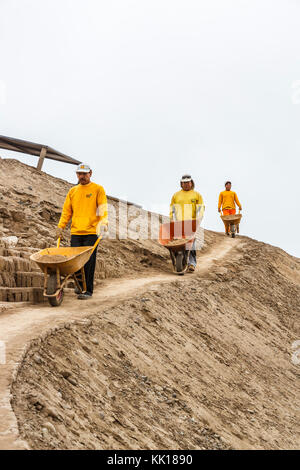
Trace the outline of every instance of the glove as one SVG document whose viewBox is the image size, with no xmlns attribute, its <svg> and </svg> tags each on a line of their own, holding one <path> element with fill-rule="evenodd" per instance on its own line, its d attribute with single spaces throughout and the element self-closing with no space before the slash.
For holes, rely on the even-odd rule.
<svg viewBox="0 0 300 470">
<path fill-rule="evenodd" d="M 64 236 L 63 231 L 65 230 L 59 227 L 57 227 L 56 230 L 56 236 L 57 240 L 59 237 L 62 241 L 64 238 Z"/>
<path fill-rule="evenodd" d="M 103 224 L 98 224 L 97 229 L 97 236 L 100 237 L 105 238 L 107 234 L 108 230 L 108 226 Z"/>
</svg>

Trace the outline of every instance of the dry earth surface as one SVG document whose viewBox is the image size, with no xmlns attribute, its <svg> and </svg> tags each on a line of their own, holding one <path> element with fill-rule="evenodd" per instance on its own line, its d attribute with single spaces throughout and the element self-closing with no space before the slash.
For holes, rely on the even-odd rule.
<svg viewBox="0 0 300 470">
<path fill-rule="evenodd" d="M 179 277 L 172 274 L 167 254 L 155 241 L 139 240 L 106 240 L 99 250 L 99 283 L 93 298 L 83 304 L 69 291 L 61 308 L 51 308 L 47 304 L 25 305 L 3 308 L 0 314 L 0 340 L 6 342 L 7 363 L 0 366 L 0 448 L 67 449 L 299 449 L 300 435 L 299 423 L 300 413 L 299 383 L 300 366 L 292 361 L 292 343 L 300 338 L 299 310 L 300 300 L 300 261 L 277 248 L 242 236 L 234 240 L 225 238 L 223 234 L 205 231 L 205 244 L 198 256 L 199 262 L 195 273 Z M 36 207 L 29 207 L 22 223 L 28 233 L 33 224 L 37 231 L 41 220 L 36 218 L 43 200 L 50 204 L 52 194 L 57 194 L 55 205 L 55 217 L 45 223 L 45 233 L 54 228 L 68 184 L 21 164 L 25 180 L 34 174 L 30 190 L 39 201 Z M 0 209 L 10 211 L 2 220 L 2 236 L 12 235 L 17 223 L 13 221 L 13 210 L 6 200 L 0 198 Z M 1 194 L 9 194 L 14 206 L 17 187 L 23 201 L 22 176 L 17 182 L 17 173 L 12 181 L 0 181 L 4 188 Z M 33 236 L 23 238 L 21 225 L 18 246 L 35 246 Z M 37 249 L 53 244 L 54 239 L 47 235 Z M 14 165 L 0 159 L 0 170 L 9 167 L 13 173 Z M 117 276 L 109 273 L 119 267 Z"/>
</svg>

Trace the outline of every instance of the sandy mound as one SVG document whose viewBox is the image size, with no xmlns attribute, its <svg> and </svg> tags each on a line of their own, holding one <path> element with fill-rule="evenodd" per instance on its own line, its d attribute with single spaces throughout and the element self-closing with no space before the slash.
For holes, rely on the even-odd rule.
<svg viewBox="0 0 300 470">
<path fill-rule="evenodd" d="M 115 221 L 117 238 L 101 242 L 98 252 L 96 274 L 99 283 L 92 299 L 86 304 L 78 302 L 73 293 L 67 293 L 62 307 L 55 309 L 42 304 L 23 307 L 0 315 L 0 330 L 6 339 L 7 362 L 0 377 L 0 448 L 65 449 L 226 449 L 230 448 L 293 449 L 299 447 L 300 437 L 299 364 L 293 360 L 295 353 L 293 345 L 300 337 L 299 313 L 300 297 L 300 260 L 289 256 L 281 250 L 245 237 L 230 239 L 221 234 L 205 231 L 205 245 L 199 256 L 197 272 L 181 277 L 172 276 L 169 252 L 154 240 L 136 239 L 134 225 L 131 239 L 121 239 L 120 234 L 135 217 L 144 212 L 140 208 L 125 206 L 130 218 L 120 213 Z M 0 159 L 0 283 L 7 299 L 6 290 L 30 290 L 42 285 L 42 274 L 28 260 L 31 253 L 55 244 L 55 230 L 65 195 L 71 185 L 17 161 Z M 63 244 L 69 245 L 68 236 Z"/>
<path fill-rule="evenodd" d="M 110 308 L 98 306 L 97 313 L 82 321 L 67 324 L 57 331 L 53 331 L 41 342 L 33 342 L 21 366 L 13 389 L 13 407 L 17 417 L 21 435 L 33 449 L 173 449 L 222 449 L 226 448 L 293 449 L 299 447 L 299 367 L 291 361 L 293 341 L 300 337 L 299 312 L 300 298 L 299 261 L 280 250 L 244 237 L 224 259 L 217 259 L 210 270 L 182 278 L 175 277 L 173 282 L 157 286 L 142 295 L 137 295 Z M 216 243 L 212 256 L 219 249 Z"/>
</svg>

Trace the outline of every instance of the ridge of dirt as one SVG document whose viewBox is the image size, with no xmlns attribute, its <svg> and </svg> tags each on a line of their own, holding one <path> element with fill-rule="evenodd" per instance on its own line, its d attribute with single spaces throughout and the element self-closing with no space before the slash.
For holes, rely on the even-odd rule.
<svg viewBox="0 0 300 470">
<path fill-rule="evenodd" d="M 163 449 L 297 449 L 300 437 L 299 420 L 299 367 L 291 362 L 291 343 L 300 336 L 299 314 L 300 286 L 296 277 L 290 282 L 290 272 L 299 271 L 299 260 L 265 244 L 244 237 L 234 241 L 225 239 L 200 256 L 196 274 L 172 280 L 170 274 L 143 292 L 129 294 L 127 299 L 113 304 L 98 304 L 85 320 L 76 320 L 47 333 L 42 340 L 31 343 L 16 374 L 12 389 L 12 405 L 18 421 L 20 435 L 33 449 Z"/>
<path fill-rule="evenodd" d="M 96 290 L 92 299 L 86 305 L 74 298 L 74 294 L 67 294 L 63 304 L 60 308 L 54 309 L 45 305 L 31 305 L 21 309 L 4 311 L 0 317 L 1 332 L 6 341 L 6 354 L 7 358 L 6 365 L 1 366 L 2 372 L 0 380 L 0 448 L 7 448 L 26 447 L 26 443 L 19 440 L 16 420 L 11 408 L 9 384 L 13 381 L 17 373 L 19 365 L 27 351 L 29 342 L 33 339 L 47 334 L 49 330 L 57 328 L 65 323 L 66 317 L 70 320 L 80 319 L 86 315 L 96 312 L 99 308 L 99 303 L 103 306 L 114 306 L 130 297 L 146 289 L 148 285 L 176 281 L 177 277 L 172 274 L 169 266 L 168 274 L 162 274 L 154 270 L 148 270 L 148 276 L 142 276 L 137 279 L 135 273 L 127 278 L 102 281 L 101 289 Z M 231 245 L 218 234 L 212 233 L 208 243 L 202 253 L 198 268 L 202 272 L 206 272 L 212 263 L 217 263 L 217 258 L 222 257 L 236 245 Z M 221 250 L 219 244 L 216 251 L 212 241 L 221 239 L 225 249 Z"/>
<path fill-rule="evenodd" d="M 198 255 L 198 266 L 195 273 L 177 277 L 172 273 L 168 252 L 154 240 L 145 239 L 145 230 L 138 238 L 135 224 L 131 229 L 129 240 L 118 236 L 139 214 L 151 216 L 140 208 L 126 205 L 126 212 L 119 213 L 115 223 L 116 239 L 101 242 L 97 257 L 96 277 L 97 285 L 94 296 L 86 304 L 76 300 L 72 291 L 67 291 L 62 307 L 54 309 L 45 304 L 27 305 L 9 309 L 0 305 L 0 332 L 6 346 L 6 365 L 0 365 L 0 449 L 60 449 L 64 448 L 129 449 L 151 448 L 180 449 L 296 449 L 300 441 L 299 365 L 292 361 L 292 343 L 300 339 L 299 311 L 300 299 L 300 260 L 288 255 L 281 249 L 241 236 L 234 240 L 215 232 L 204 230 L 204 245 Z M 22 271 L 27 266 L 24 260 L 34 251 L 55 244 L 54 231 L 67 190 L 73 185 L 15 160 L 0 160 L 0 246 L 3 237 L 16 236 L 15 249 L 2 248 L 0 282 L 10 289 L 16 286 L 14 267 Z M 117 203 L 114 198 L 110 198 L 113 213 Z M 69 244 L 68 235 L 64 243 Z"/>
</svg>

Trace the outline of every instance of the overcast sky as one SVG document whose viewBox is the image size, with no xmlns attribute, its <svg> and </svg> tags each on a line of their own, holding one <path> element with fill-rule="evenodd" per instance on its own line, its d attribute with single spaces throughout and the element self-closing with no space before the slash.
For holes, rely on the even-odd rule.
<svg viewBox="0 0 300 470">
<path fill-rule="evenodd" d="M 191 173 L 206 205 L 204 228 L 224 230 L 217 211 L 217 199 L 226 179 L 231 179 L 243 206 L 242 233 L 282 248 L 300 258 L 299 228 L 300 128 L 300 0 L 24 0 L 0 0 L 0 134 L 47 144 L 78 159 L 91 164 L 94 169 L 94 181 L 103 185 L 109 194 L 142 204 L 144 208 L 166 213 L 172 194 L 179 189 L 179 179 L 183 173 Z M 76 183 L 73 166 L 46 161 L 44 171 Z M 19 160 L 36 165 L 37 158 L 18 155 Z M 1 157 L 13 157 L 11 153 L 0 150 Z"/>
</svg>

